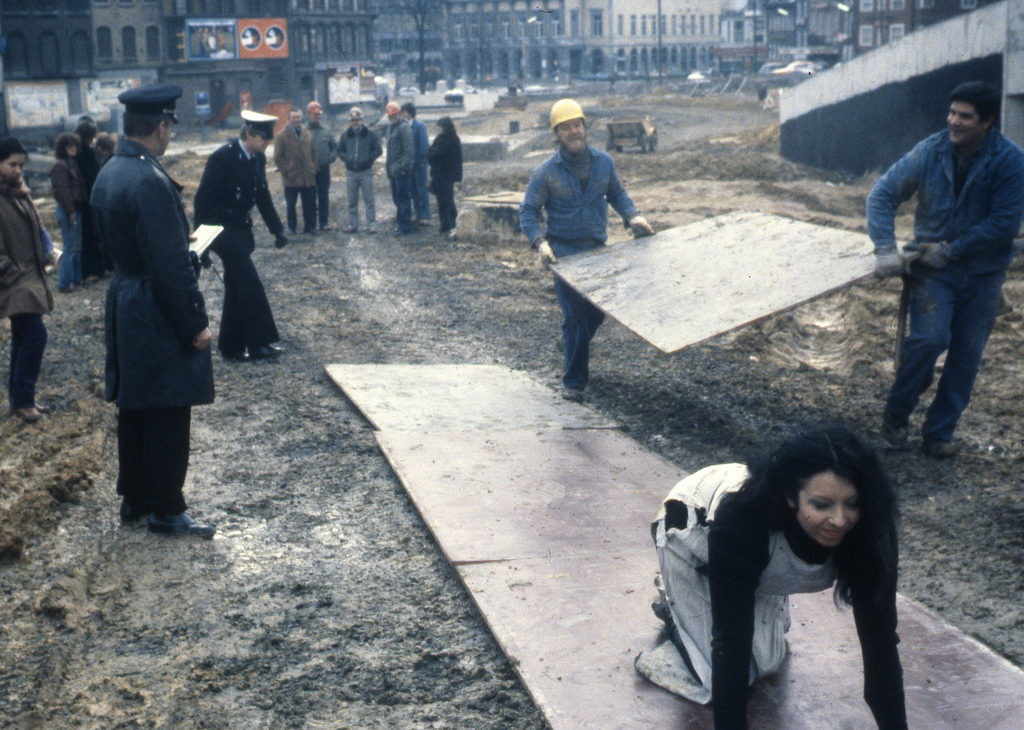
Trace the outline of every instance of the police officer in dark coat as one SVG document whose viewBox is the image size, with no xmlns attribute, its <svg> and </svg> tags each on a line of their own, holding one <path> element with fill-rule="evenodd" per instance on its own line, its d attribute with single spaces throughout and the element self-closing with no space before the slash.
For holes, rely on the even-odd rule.
<svg viewBox="0 0 1024 730">
<path fill-rule="evenodd" d="M 125 105 L 124 134 L 112 158 L 98 174 L 90 202 L 100 244 L 113 261 L 115 273 L 108 288 L 106 303 L 106 399 L 118 403 L 118 493 L 122 496 L 121 519 L 129 522 L 149 513 L 150 531 L 211 537 L 216 528 L 198 523 L 188 516 L 182 492 L 189 459 L 191 406 L 212 403 L 215 395 L 209 345 L 212 339 L 204 302 L 189 253 L 189 226 L 180 186 L 171 179 L 158 161 L 171 140 L 175 100 L 183 94 L 181 87 L 165 84 L 124 91 L 118 98 Z"/>
<path fill-rule="evenodd" d="M 221 354 L 225 360 L 240 361 L 276 358 L 282 350 L 272 344 L 280 339 L 265 291 L 251 258 L 255 243 L 252 227 L 251 211 L 255 204 L 275 239 L 276 248 L 281 248 L 287 244 L 283 225 L 273 205 L 265 173 L 266 159 L 264 153 L 272 137 L 276 117 L 245 110 L 241 113 L 244 121 L 240 136 L 217 149 L 209 158 L 194 200 L 196 225 L 211 224 L 225 227 L 211 245 L 224 264 L 224 300 L 218 343 Z"/>
</svg>

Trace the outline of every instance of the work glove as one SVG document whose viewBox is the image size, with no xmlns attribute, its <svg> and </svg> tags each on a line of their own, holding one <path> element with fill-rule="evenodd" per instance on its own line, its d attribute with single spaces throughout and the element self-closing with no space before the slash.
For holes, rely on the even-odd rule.
<svg viewBox="0 0 1024 730">
<path fill-rule="evenodd" d="M 937 270 L 942 269 L 955 258 L 951 248 L 947 242 L 934 242 L 932 243 L 921 243 L 917 247 L 920 253 L 918 260 L 921 264 Z"/>
<path fill-rule="evenodd" d="M 539 261 L 544 268 L 548 268 L 557 262 L 557 258 L 554 254 L 548 241 L 542 239 L 537 248 L 539 259 Z"/>
<path fill-rule="evenodd" d="M 213 264 L 209 249 L 202 254 L 200 258 L 200 262 L 203 268 L 211 268 Z"/>
<path fill-rule="evenodd" d="M 895 275 L 909 273 L 910 264 L 920 256 L 920 252 L 910 243 L 902 252 L 894 243 L 890 246 L 876 251 L 876 261 L 875 276 L 881 280 Z"/>
<path fill-rule="evenodd" d="M 277 249 L 281 249 L 285 247 L 288 243 L 288 239 L 283 232 L 278 232 L 280 233 L 275 234 L 275 246 Z"/>
<path fill-rule="evenodd" d="M 634 238 L 639 238 L 654 235 L 654 230 L 646 220 L 641 215 L 634 215 L 629 221 L 629 226 Z"/>
</svg>

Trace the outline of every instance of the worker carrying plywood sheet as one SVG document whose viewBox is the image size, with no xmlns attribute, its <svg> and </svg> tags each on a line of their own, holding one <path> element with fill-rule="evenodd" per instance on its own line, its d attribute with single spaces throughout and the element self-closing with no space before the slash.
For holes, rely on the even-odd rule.
<svg viewBox="0 0 1024 730">
<path fill-rule="evenodd" d="M 614 163 L 609 155 L 588 145 L 586 122 L 581 106 L 573 99 L 562 99 L 553 105 L 550 116 L 551 127 L 560 147 L 551 158 L 533 172 L 519 213 L 521 230 L 525 233 L 545 266 L 556 263 L 559 259 L 605 247 L 607 239 L 607 209 L 610 204 L 636 236 L 653 235 L 651 227 L 639 213 L 617 177 Z M 565 367 L 562 379 L 564 397 L 580 403 L 589 378 L 589 344 L 606 315 L 563 281 L 555 277 L 555 292 L 563 314 L 562 333 Z M 541 211 L 547 214 L 546 228 L 540 225 Z"/>
</svg>

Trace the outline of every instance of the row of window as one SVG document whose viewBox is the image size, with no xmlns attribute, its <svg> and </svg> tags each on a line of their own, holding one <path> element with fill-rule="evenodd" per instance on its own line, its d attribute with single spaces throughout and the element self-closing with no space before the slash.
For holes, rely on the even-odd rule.
<svg viewBox="0 0 1024 730">
<path fill-rule="evenodd" d="M 312 25 L 300 23 L 292 23 L 290 31 L 291 45 L 296 51 L 298 55 L 307 57 L 318 56 L 323 58 L 339 56 L 343 58 L 351 56 L 359 58 L 368 58 L 372 47 L 372 34 L 369 26 L 358 26 L 350 24 L 322 24 Z"/>
<path fill-rule="evenodd" d="M 558 11 L 543 12 L 529 17 L 527 12 L 519 11 L 514 14 L 488 18 L 458 14 L 452 16 L 451 37 L 454 42 L 460 42 L 466 39 L 488 39 L 496 37 L 506 41 L 527 38 L 559 37 L 563 35 L 561 17 Z M 662 37 L 704 36 L 708 34 L 717 35 L 715 15 L 660 15 L 661 24 L 660 33 Z M 657 15 L 630 15 L 629 36 L 658 36 Z M 590 12 L 590 37 L 601 37 L 605 35 L 603 10 L 593 8 Z M 569 13 L 568 36 L 580 37 L 579 10 L 573 8 Z M 624 38 L 627 34 L 624 14 L 617 15 L 617 35 Z"/>
<path fill-rule="evenodd" d="M 888 42 L 894 42 L 903 38 L 905 34 L 905 25 L 902 23 L 894 23 L 887 26 L 882 25 L 866 24 L 859 25 L 858 33 L 858 45 L 863 48 L 869 48 L 883 45 Z"/>
<path fill-rule="evenodd" d="M 96 52 L 98 61 L 108 63 L 113 60 L 112 30 L 106 26 L 97 26 L 96 31 Z M 138 61 L 138 53 L 136 35 L 136 29 L 131 26 L 123 26 L 120 32 L 121 50 L 121 57 L 126 62 Z M 160 39 L 160 32 L 157 25 L 146 26 L 145 33 L 146 61 L 157 61 L 161 60 Z"/>
<path fill-rule="evenodd" d="M 907 0 L 859 0 L 859 10 L 862 12 L 883 12 L 888 11 L 899 12 L 904 10 L 907 6 Z M 959 0 L 960 10 L 972 10 L 978 8 L 978 0 Z M 935 0 L 917 0 L 917 8 L 924 10 L 934 9 L 935 5 Z"/>
</svg>

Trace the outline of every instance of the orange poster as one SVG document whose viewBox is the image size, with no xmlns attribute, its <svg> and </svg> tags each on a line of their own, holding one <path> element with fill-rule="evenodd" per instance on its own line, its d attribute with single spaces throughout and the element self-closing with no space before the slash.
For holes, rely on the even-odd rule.
<svg viewBox="0 0 1024 730">
<path fill-rule="evenodd" d="M 287 24 L 286 19 L 253 18 L 253 19 L 238 19 L 239 58 L 288 58 Z"/>
</svg>

